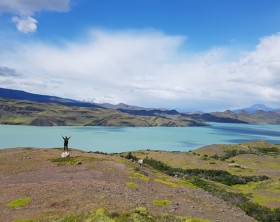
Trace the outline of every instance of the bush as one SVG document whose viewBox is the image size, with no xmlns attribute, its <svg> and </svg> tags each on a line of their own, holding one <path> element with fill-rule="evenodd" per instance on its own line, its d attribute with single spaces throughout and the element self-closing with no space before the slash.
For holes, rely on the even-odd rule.
<svg viewBox="0 0 280 222">
<path fill-rule="evenodd" d="M 259 181 L 268 179 L 268 176 L 242 176 L 232 175 L 226 171 L 218 170 L 191 169 L 187 169 L 175 168 L 171 167 L 164 163 L 160 161 L 145 158 L 145 163 L 160 171 L 165 173 L 169 175 L 179 175 L 190 180 L 192 184 L 203 189 L 224 200 L 242 209 L 248 215 L 259 221 L 264 222 L 280 222 L 280 207 L 274 210 L 260 205 L 255 203 L 251 202 L 249 198 L 243 194 L 239 193 L 231 192 L 225 190 L 218 187 L 216 187 L 205 180 L 206 179 L 215 181 L 229 185 L 238 184 L 242 184 L 247 183 L 253 181 Z M 157 203 L 160 204 L 160 201 Z"/>
<path fill-rule="evenodd" d="M 180 175 L 178 176 L 185 177 L 191 177 L 196 176 L 194 177 L 202 178 L 213 181 L 222 183 L 229 186 L 239 184 L 246 184 L 246 183 L 254 181 L 255 182 L 270 179 L 266 176 L 243 176 L 233 175 L 227 172 L 228 171 L 218 170 L 194 169 L 188 169 L 176 168 L 169 166 L 166 164 L 160 161 L 152 159 L 145 158 L 144 163 L 149 165 L 153 167 L 155 169 L 165 173 L 171 176 Z"/>
<path fill-rule="evenodd" d="M 92 213 L 88 219 L 87 218 L 86 222 L 94 222 L 98 221 L 107 222 L 113 222 L 115 221 L 108 216 L 103 208 L 101 208 L 99 209 L 94 213 Z"/>
<path fill-rule="evenodd" d="M 74 165 L 83 160 L 81 157 L 67 157 L 63 158 L 61 157 L 59 158 L 55 158 L 51 159 L 51 162 L 54 162 L 58 164 L 59 166 L 64 165 Z"/>
<path fill-rule="evenodd" d="M 205 156 L 201 157 L 201 160 L 207 160 L 209 159 Z"/>
<path fill-rule="evenodd" d="M 21 198 L 23 199 L 19 199 L 9 202 L 7 205 L 8 207 L 13 208 L 17 208 L 25 206 L 29 204 L 32 200 L 32 198 Z"/>
<path fill-rule="evenodd" d="M 138 188 L 140 186 L 136 183 L 132 182 L 128 182 L 126 185 L 129 187 L 136 188 Z"/>
<path fill-rule="evenodd" d="M 216 153 L 215 155 L 211 156 L 210 157 L 217 160 L 219 159 L 219 157 Z"/>
<path fill-rule="evenodd" d="M 135 161 L 138 161 L 138 159 L 135 155 L 134 157 L 130 151 L 125 157 L 127 159 Z"/>
<path fill-rule="evenodd" d="M 172 202 L 168 200 L 166 200 L 157 199 L 153 201 L 154 205 L 158 207 L 162 207 L 168 205 L 170 205 Z"/>
</svg>

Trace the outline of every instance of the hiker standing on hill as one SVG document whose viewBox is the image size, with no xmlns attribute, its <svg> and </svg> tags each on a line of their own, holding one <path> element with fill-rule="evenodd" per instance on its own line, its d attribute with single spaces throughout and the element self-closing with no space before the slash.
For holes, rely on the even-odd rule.
<svg viewBox="0 0 280 222">
<path fill-rule="evenodd" d="M 68 144 L 70 137 L 65 136 L 65 138 L 63 135 L 62 137 L 64 140 L 64 152 L 68 152 Z"/>
</svg>

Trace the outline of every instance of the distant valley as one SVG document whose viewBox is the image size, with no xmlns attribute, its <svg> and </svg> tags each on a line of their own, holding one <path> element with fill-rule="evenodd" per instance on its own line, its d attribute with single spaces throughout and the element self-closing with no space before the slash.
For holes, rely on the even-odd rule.
<svg viewBox="0 0 280 222">
<path fill-rule="evenodd" d="M 34 94 L 18 90 L 6 89 L 0 88 L 0 124 L 21 124 L 26 125 L 49 126 L 79 125 L 84 126 L 90 125 L 91 126 L 170 126 L 174 127 L 179 126 L 205 126 L 208 122 L 235 123 L 258 124 L 280 124 L 280 113 L 279 109 L 272 109 L 261 104 L 257 104 L 250 107 L 231 111 L 204 113 L 181 113 L 175 110 L 160 109 L 146 108 L 128 105 L 122 103 L 117 105 L 107 104 L 101 104 L 85 102 L 45 95 Z"/>
</svg>

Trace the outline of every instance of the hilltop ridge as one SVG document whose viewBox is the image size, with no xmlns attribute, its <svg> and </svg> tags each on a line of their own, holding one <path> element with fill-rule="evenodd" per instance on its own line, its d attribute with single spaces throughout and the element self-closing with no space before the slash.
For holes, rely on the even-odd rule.
<svg viewBox="0 0 280 222">
<path fill-rule="evenodd" d="M 175 111 L 150 110 L 134 111 L 110 109 L 102 107 L 96 104 L 81 102 L 73 100 L 50 96 L 27 93 L 23 91 L 4 89 L 0 89 L 0 124 L 19 124 L 41 126 L 62 126 L 66 125 L 93 126 L 174 126 L 200 126 L 207 125 L 202 121 L 197 121 L 190 117 L 185 116 Z"/>
</svg>

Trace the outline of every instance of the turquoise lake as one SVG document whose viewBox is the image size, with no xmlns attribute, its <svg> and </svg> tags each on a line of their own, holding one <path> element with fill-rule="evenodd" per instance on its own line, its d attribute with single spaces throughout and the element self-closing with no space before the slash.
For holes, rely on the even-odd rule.
<svg viewBox="0 0 280 222">
<path fill-rule="evenodd" d="M 217 123 L 210 123 L 210 126 L 202 127 L 102 127 L 98 126 L 78 127 L 71 126 L 55 127 L 43 127 L 11 125 L 0 125 L 0 148 L 29 147 L 48 148 L 63 147 L 63 142 L 62 135 L 71 136 L 69 143 L 69 147 L 79 149 L 86 151 L 119 152 L 146 149 L 176 151 L 187 151 L 195 149 L 205 145 L 216 144 L 234 144 L 248 141 L 265 140 L 276 144 L 280 144 L 280 125 L 259 125 L 239 124 Z"/>
</svg>

